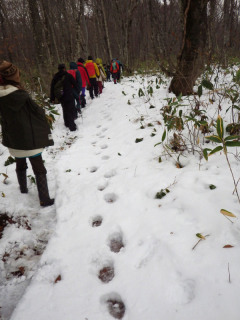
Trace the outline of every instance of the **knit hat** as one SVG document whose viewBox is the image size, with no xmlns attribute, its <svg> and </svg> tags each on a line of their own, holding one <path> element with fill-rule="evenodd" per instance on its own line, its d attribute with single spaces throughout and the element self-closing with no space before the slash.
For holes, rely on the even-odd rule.
<svg viewBox="0 0 240 320">
<path fill-rule="evenodd" d="M 74 62 L 70 62 L 69 65 L 70 69 L 74 70 L 77 69 L 77 64 Z"/>
<path fill-rule="evenodd" d="M 59 64 L 58 66 L 58 70 L 62 70 L 66 68 L 65 64 Z"/>
<path fill-rule="evenodd" d="M 79 58 L 78 61 L 78 62 L 83 63 L 84 63 L 84 59 L 83 58 Z"/>
<path fill-rule="evenodd" d="M 20 81 L 20 75 L 19 70 L 16 66 L 9 62 L 4 60 L 3 60 L 1 61 L 0 62 L 0 76 L 1 76 L 3 80 L 10 80 L 19 83 Z"/>
</svg>

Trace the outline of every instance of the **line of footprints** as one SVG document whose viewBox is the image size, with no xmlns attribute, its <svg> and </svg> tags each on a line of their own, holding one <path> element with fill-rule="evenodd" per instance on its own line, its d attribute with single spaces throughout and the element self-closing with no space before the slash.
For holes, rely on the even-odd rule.
<svg viewBox="0 0 240 320">
<path fill-rule="evenodd" d="M 107 306 L 110 315 L 117 319 L 123 319 L 125 312 L 125 306 L 120 296 L 121 295 L 115 294 L 111 294 L 111 296 L 107 296 L 103 299 Z M 114 270 L 114 266 L 110 264 L 104 267 L 98 271 L 98 277 L 104 284 L 109 283 L 113 279 L 115 275 Z M 110 239 L 109 243 L 109 247 L 111 251 L 115 253 L 119 253 L 124 246 L 121 233 L 115 233 Z M 113 193 L 109 193 L 104 196 L 104 200 L 108 203 L 112 203 L 117 200 L 117 196 Z M 103 221 L 101 216 L 95 216 L 92 221 L 92 227 L 100 227 Z M 108 184 L 105 180 L 103 183 L 99 184 L 98 189 L 99 191 L 103 191 L 107 186 Z M 107 172 L 104 176 L 106 178 L 111 178 L 116 174 L 115 170 Z M 103 128 L 101 133 L 96 134 L 101 138 L 105 138 L 101 134 L 107 130 L 107 128 Z M 91 167 L 89 172 L 96 172 L 98 168 L 96 167 Z M 106 149 L 108 146 L 105 144 L 101 145 L 101 149 Z M 110 158 L 107 156 L 103 156 L 102 159 L 106 160 Z M 101 125 L 98 125 L 97 128 L 101 128 Z M 96 145 L 96 141 L 91 144 Z"/>
</svg>

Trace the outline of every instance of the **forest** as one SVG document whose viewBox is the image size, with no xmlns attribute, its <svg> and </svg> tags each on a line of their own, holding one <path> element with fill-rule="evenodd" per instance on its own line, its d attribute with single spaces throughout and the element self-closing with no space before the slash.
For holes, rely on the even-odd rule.
<svg viewBox="0 0 240 320">
<path fill-rule="evenodd" d="M 88 55 L 102 58 L 104 63 L 109 63 L 112 58 L 118 58 L 125 65 L 125 72 L 131 72 L 139 68 L 152 69 L 163 69 L 172 76 L 177 72 L 179 60 L 183 56 L 184 44 L 190 44 L 190 50 L 195 53 L 191 58 L 196 66 L 196 57 L 203 62 L 208 64 L 216 60 L 225 65 L 233 58 L 239 58 L 240 50 L 240 1 L 234 0 L 125 0 L 0 0 L 0 59 L 9 60 L 20 66 L 28 80 L 39 76 L 49 85 L 49 79 L 56 70 L 58 63 L 74 61 L 80 57 L 87 59 Z"/>
</svg>

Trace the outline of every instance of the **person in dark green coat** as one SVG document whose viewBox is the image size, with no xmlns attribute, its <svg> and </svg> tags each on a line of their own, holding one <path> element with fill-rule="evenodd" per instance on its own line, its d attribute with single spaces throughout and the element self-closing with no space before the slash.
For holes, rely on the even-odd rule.
<svg viewBox="0 0 240 320">
<path fill-rule="evenodd" d="M 16 160 L 16 171 L 21 193 L 27 193 L 27 163 L 26 158 L 29 158 L 32 168 L 36 178 L 36 182 L 41 206 L 48 206 L 54 204 L 54 199 L 50 199 L 48 188 L 46 175 L 47 171 L 44 165 L 41 154 L 44 148 L 54 144 L 49 125 L 46 118 L 44 110 L 35 103 L 24 89 L 20 86 L 20 80 L 19 69 L 11 63 L 7 61 L 0 61 L 0 115 L 2 130 L 2 144 L 8 148 L 10 153 Z"/>
</svg>

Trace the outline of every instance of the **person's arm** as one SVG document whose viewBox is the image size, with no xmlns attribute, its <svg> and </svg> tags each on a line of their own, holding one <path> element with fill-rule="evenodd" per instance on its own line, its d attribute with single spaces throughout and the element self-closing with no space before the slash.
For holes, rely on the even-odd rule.
<svg viewBox="0 0 240 320">
<path fill-rule="evenodd" d="M 95 62 L 94 65 L 97 78 L 98 76 L 99 78 L 100 74 L 98 66 L 97 66 Z"/>
<path fill-rule="evenodd" d="M 76 73 L 76 77 L 77 83 L 79 87 L 80 92 L 82 89 L 82 81 L 81 74 L 79 70 L 77 70 Z"/>
</svg>

